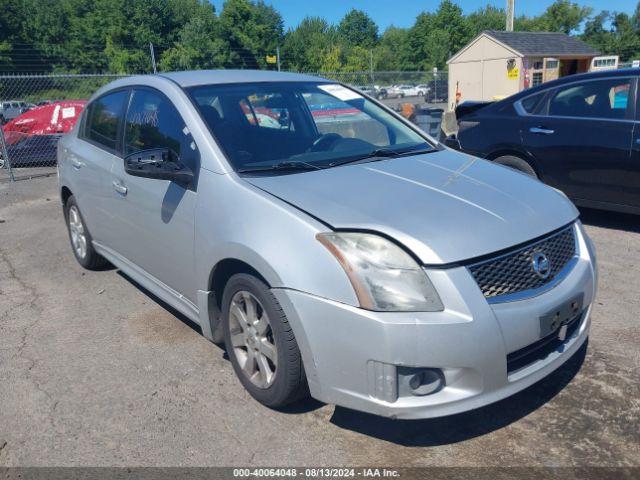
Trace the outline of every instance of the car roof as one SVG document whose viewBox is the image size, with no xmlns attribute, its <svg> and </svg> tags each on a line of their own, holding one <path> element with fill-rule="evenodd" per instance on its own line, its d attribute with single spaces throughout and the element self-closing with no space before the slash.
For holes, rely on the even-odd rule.
<svg viewBox="0 0 640 480">
<path fill-rule="evenodd" d="M 214 84 L 237 83 L 264 82 L 329 82 L 329 80 L 311 75 L 286 72 L 282 72 L 263 70 L 209 70 L 189 71 L 171 72 L 155 74 L 169 79 L 177 83 L 182 87 L 190 87 L 199 85 Z"/>
</svg>

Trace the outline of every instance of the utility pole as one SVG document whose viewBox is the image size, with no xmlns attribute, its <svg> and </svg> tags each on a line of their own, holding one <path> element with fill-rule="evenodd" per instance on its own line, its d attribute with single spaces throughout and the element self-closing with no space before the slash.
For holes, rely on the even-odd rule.
<svg viewBox="0 0 640 480">
<path fill-rule="evenodd" d="M 281 69 L 280 54 L 280 50 L 279 46 L 276 47 L 277 65 L 277 70 L 280 71 Z"/>
<path fill-rule="evenodd" d="M 372 87 L 374 83 L 374 67 L 373 54 L 373 50 L 370 50 L 370 79 Z"/>
<path fill-rule="evenodd" d="M 514 27 L 514 11 L 515 9 L 514 4 L 515 0 L 507 0 L 506 17 L 506 31 L 513 31 Z"/>
<path fill-rule="evenodd" d="M 154 47 L 152 42 L 149 43 L 151 57 L 153 72 L 154 74 L 157 73 L 157 69 L 155 56 Z"/>
</svg>

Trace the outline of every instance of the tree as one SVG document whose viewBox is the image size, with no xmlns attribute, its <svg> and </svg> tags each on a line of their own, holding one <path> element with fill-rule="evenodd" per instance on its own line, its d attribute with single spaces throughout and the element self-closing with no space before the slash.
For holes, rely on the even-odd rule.
<svg viewBox="0 0 640 480">
<path fill-rule="evenodd" d="M 280 15 L 272 6 L 268 6 L 261 0 L 254 3 L 248 0 L 228 0 L 224 5 L 220 18 L 220 33 L 222 40 L 226 42 L 229 55 L 226 66 L 233 66 L 243 68 L 263 68 L 267 66 L 265 56 L 275 54 L 277 46 L 283 41 L 283 21 Z"/>
<path fill-rule="evenodd" d="M 376 43 L 378 39 L 378 28 L 374 21 L 364 12 L 360 10 L 352 9 L 343 18 L 340 22 L 337 28 L 337 32 L 340 39 L 344 41 L 345 45 L 352 46 L 357 46 L 367 48 L 372 48 Z"/>
<path fill-rule="evenodd" d="M 539 26 L 546 31 L 559 32 L 569 34 L 573 31 L 577 30 L 580 26 L 589 16 L 592 12 L 591 7 L 582 7 L 575 3 L 568 0 L 556 0 L 553 4 L 548 7 L 538 20 Z"/>
<path fill-rule="evenodd" d="M 181 28 L 179 35 L 179 39 L 174 46 L 163 52 L 159 65 L 161 70 L 174 70 L 219 68 L 228 63 L 229 53 L 225 43 L 220 37 L 218 20 L 215 14 L 215 8 L 211 5 L 206 5 Z"/>
<path fill-rule="evenodd" d="M 324 58 L 330 50 L 331 46 L 336 40 L 336 33 L 334 28 L 329 25 L 327 21 L 319 17 L 305 17 L 295 29 L 290 29 L 285 36 L 282 52 L 285 68 L 297 71 L 320 72 L 323 68 Z"/>
<path fill-rule="evenodd" d="M 504 10 L 490 5 L 488 5 L 470 14 L 466 18 L 470 37 L 475 37 L 483 31 L 490 30 L 504 30 L 506 23 L 506 15 Z"/>
<path fill-rule="evenodd" d="M 588 43 L 602 53 L 611 53 L 613 50 L 615 42 L 615 35 L 613 30 L 605 27 L 605 24 L 609 24 L 611 21 L 611 14 L 607 11 L 602 11 L 586 22 L 583 34 L 581 35 L 581 39 Z"/>
<path fill-rule="evenodd" d="M 422 13 L 416 18 L 416 22 L 409 32 L 409 42 L 413 55 L 414 64 L 421 69 L 429 69 L 436 67 L 442 69 L 446 66 L 446 62 L 451 55 L 459 50 L 472 38 L 472 34 L 459 6 L 455 5 L 451 0 L 443 0 L 435 13 Z"/>
<path fill-rule="evenodd" d="M 395 27 L 391 26 L 385 30 L 379 41 L 378 45 L 374 51 L 374 69 L 379 70 L 408 70 L 412 69 L 412 61 L 410 53 L 409 32 L 407 29 Z"/>
</svg>

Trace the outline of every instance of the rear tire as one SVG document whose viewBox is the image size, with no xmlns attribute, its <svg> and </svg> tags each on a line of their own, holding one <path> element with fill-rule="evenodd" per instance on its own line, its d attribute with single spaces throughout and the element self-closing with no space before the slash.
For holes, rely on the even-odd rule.
<svg viewBox="0 0 640 480">
<path fill-rule="evenodd" d="M 511 155 L 506 155 L 494 159 L 495 163 L 503 165 L 518 171 L 534 178 L 538 179 L 538 175 L 532 166 L 525 160 L 519 157 Z"/>
<path fill-rule="evenodd" d="M 308 395 L 307 383 L 301 355 L 293 332 L 285 314 L 269 287 L 252 275 L 244 274 L 235 274 L 229 280 L 225 288 L 222 301 L 222 314 L 223 330 L 226 350 L 235 372 L 245 389 L 263 405 L 274 408 L 285 406 Z"/>
<path fill-rule="evenodd" d="M 73 195 L 66 200 L 64 208 L 65 219 L 73 253 L 76 259 L 80 265 L 89 270 L 99 270 L 108 265 L 107 260 L 96 252 L 92 243 L 92 238 L 81 214 Z"/>
</svg>

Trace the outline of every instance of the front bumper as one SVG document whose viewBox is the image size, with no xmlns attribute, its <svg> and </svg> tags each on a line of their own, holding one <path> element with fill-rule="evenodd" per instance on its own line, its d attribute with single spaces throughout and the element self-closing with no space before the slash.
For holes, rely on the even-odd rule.
<svg viewBox="0 0 640 480">
<path fill-rule="evenodd" d="M 505 303 L 489 304 L 465 267 L 428 271 L 429 277 L 438 291 L 445 306 L 443 312 L 373 312 L 285 288 L 272 290 L 289 318 L 301 350 L 312 396 L 324 402 L 394 418 L 428 418 L 454 414 L 487 405 L 518 392 L 545 377 L 569 359 L 581 346 L 589 334 L 591 304 L 595 295 L 597 282 L 593 249 L 582 228 L 577 225 L 579 256 L 577 263 L 563 281 L 550 290 L 533 298 Z M 582 294 L 584 309 L 577 328 L 556 348 L 545 356 L 514 371 L 507 370 L 507 355 L 540 340 L 540 316 L 577 296 Z M 397 367 L 441 368 L 447 385 L 435 393 L 425 396 L 393 395 L 393 381 L 397 379 Z"/>
</svg>

